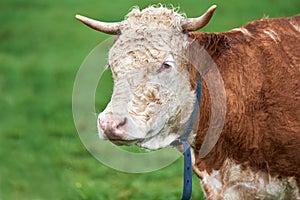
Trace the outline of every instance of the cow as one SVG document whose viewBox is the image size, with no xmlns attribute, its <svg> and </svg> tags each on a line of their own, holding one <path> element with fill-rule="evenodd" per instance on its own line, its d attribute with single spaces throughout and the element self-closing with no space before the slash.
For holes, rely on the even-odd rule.
<svg viewBox="0 0 300 200">
<path fill-rule="evenodd" d="M 133 8 L 122 22 L 111 23 L 94 20 L 80 15 L 75 17 L 92 28 L 105 33 L 117 35 L 115 42 L 109 52 L 108 64 L 112 72 L 114 83 L 113 97 L 104 111 L 99 114 L 97 124 L 100 139 L 109 140 L 118 145 L 136 145 L 143 148 L 154 150 L 168 146 L 180 136 L 196 105 L 196 81 L 199 76 L 202 81 L 201 101 L 199 107 L 199 114 L 193 129 L 188 138 L 193 158 L 193 171 L 201 180 L 207 199 L 215 200 L 220 199 L 300 199 L 300 27 L 300 16 L 284 18 L 262 19 L 248 23 L 242 27 L 219 33 L 197 32 L 209 22 L 216 8 L 212 6 L 199 18 L 188 18 L 174 10 L 163 6 L 150 6 L 144 9 Z M 222 124 L 217 140 L 205 140 L 213 118 Z M 225 111 L 223 123 L 220 116 L 213 116 L 212 104 Z M 225 101 L 211 98 L 213 94 L 224 89 Z M 207 153 L 201 153 L 204 143 L 209 146 Z M 210 89 L 215 88 L 217 92 Z"/>
</svg>

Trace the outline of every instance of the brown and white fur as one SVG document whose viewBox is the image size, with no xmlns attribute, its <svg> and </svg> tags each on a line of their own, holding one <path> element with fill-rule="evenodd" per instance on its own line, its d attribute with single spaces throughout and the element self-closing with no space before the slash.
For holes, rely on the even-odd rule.
<svg viewBox="0 0 300 200">
<path fill-rule="evenodd" d="M 211 121 L 211 100 L 205 77 L 214 77 L 214 71 L 209 69 L 202 74 L 203 86 L 198 129 L 190 137 L 193 155 L 193 169 L 200 179 L 208 199 L 214 200 L 223 199 L 300 199 L 300 31 L 300 16 L 272 19 L 263 19 L 249 23 L 243 27 L 222 33 L 202 33 L 190 32 L 182 22 L 185 17 L 170 9 L 152 6 L 143 10 L 133 9 L 122 23 L 108 26 L 99 22 L 99 28 L 95 28 L 95 23 L 86 24 L 98 30 L 119 35 L 109 54 L 109 63 L 113 73 L 115 85 L 112 100 L 104 111 L 99 114 L 98 123 L 99 135 L 100 139 L 108 139 L 119 145 L 136 145 L 149 149 L 157 149 L 165 147 L 181 134 L 180 130 L 186 123 L 194 107 L 195 97 L 195 80 L 199 72 L 191 68 L 184 58 L 188 57 L 198 64 L 203 62 L 196 49 L 191 52 L 189 48 L 192 43 L 196 43 L 203 47 L 214 61 L 223 80 L 226 93 L 226 114 L 224 126 L 217 142 L 206 156 L 200 158 L 199 153 Z"/>
<path fill-rule="evenodd" d="M 195 157 L 194 171 L 203 180 L 206 194 L 213 199 L 299 199 L 300 175 L 300 92 L 300 34 L 299 30 L 300 16 L 290 18 L 264 19 L 249 23 L 242 28 L 223 33 L 191 33 L 190 35 L 205 47 L 216 62 L 225 84 L 227 99 L 227 111 L 224 129 L 217 143 L 211 152 L 204 158 Z M 204 89 L 202 95 L 200 127 L 194 141 L 194 150 L 197 155 L 207 129 L 210 116 L 210 103 L 208 91 Z"/>
</svg>

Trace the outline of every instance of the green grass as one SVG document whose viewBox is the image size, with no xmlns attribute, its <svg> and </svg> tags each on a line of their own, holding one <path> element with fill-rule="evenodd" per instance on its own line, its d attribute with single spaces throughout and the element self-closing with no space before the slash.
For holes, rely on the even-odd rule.
<svg viewBox="0 0 300 200">
<path fill-rule="evenodd" d="M 202 0 L 176 1 L 157 0 L 133 1 L 118 0 L 114 1 L 54 0 L 1 0 L 0 5 L 0 131 L 0 200 L 23 199 L 61 199 L 65 200 L 84 199 L 178 199 L 181 193 L 182 175 L 182 158 L 170 166 L 158 171 L 142 174 L 130 174 L 116 171 L 105 166 L 91 156 L 82 144 L 76 131 L 72 116 L 72 92 L 74 80 L 81 63 L 89 52 L 99 43 L 110 36 L 89 29 L 74 19 L 76 13 L 83 14 L 106 21 L 120 21 L 133 5 L 144 7 L 153 3 L 173 4 L 192 17 L 201 14 L 212 4 L 218 4 L 218 9 L 210 24 L 203 30 L 208 31 L 226 31 L 267 15 L 271 17 L 296 15 L 299 11 L 300 4 L 299 0 L 256 0 L 250 1 L 228 0 L 206 1 Z M 194 176 L 193 199 L 202 199 L 202 194 L 199 183 Z M 97 102 L 96 109 L 101 111 L 109 97 L 109 90 L 105 99 Z"/>
</svg>

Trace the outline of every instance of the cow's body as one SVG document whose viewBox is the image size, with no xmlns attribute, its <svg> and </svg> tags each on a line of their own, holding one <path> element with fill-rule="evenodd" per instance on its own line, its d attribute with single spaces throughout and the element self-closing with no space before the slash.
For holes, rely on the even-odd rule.
<svg viewBox="0 0 300 200">
<path fill-rule="evenodd" d="M 109 24 L 98 22 L 79 16 L 80 20 L 93 28 L 107 33 L 120 34 L 110 53 L 109 60 L 114 76 L 115 86 L 112 100 L 98 118 L 99 135 L 101 139 L 108 139 L 117 144 L 137 145 L 150 149 L 158 149 L 168 145 L 181 134 L 181 129 L 187 122 L 195 104 L 195 80 L 197 75 L 202 74 L 203 84 L 199 125 L 190 138 L 193 155 L 193 169 L 202 181 L 208 199 L 216 200 L 221 199 L 300 199 L 300 30 L 300 15 L 291 18 L 265 19 L 252 22 L 243 27 L 223 33 L 198 33 L 189 31 L 201 29 L 208 22 L 215 8 L 211 7 L 201 18 L 187 20 L 170 9 L 150 7 L 142 11 L 133 10 L 123 23 Z M 200 152 L 210 125 L 212 104 L 206 80 L 214 80 L 215 70 L 208 69 L 199 72 L 192 70 L 182 57 L 193 59 L 192 64 L 204 62 L 195 49 L 190 50 L 192 42 L 204 47 L 213 60 L 223 80 L 226 96 L 226 117 L 220 137 L 209 153 L 202 158 Z"/>
<path fill-rule="evenodd" d="M 194 38 L 207 48 L 216 63 L 224 81 L 227 97 L 227 114 L 223 131 L 215 147 L 205 158 L 201 159 L 197 156 L 194 168 L 200 178 L 206 178 L 203 182 L 208 195 L 214 198 L 228 195 L 251 195 L 247 197 L 242 196 L 238 199 L 247 199 L 251 197 L 277 199 L 287 191 L 284 199 L 295 199 L 297 195 L 297 183 L 300 188 L 300 35 L 299 31 L 300 15 L 292 18 L 270 19 L 264 19 L 250 23 L 243 27 L 224 33 L 191 33 Z M 210 107 L 208 90 L 204 89 L 202 93 L 200 128 L 197 133 L 194 143 L 195 156 L 197 155 L 207 131 L 210 114 Z"/>
</svg>

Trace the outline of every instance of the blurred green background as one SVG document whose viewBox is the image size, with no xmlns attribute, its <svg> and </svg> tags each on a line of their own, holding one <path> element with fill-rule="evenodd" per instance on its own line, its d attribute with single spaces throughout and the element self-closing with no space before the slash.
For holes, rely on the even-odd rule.
<svg viewBox="0 0 300 200">
<path fill-rule="evenodd" d="M 191 17 L 200 16 L 211 4 L 217 4 L 218 8 L 213 18 L 209 24 L 203 31 L 225 31 L 242 25 L 249 21 L 261 18 L 265 16 L 274 17 L 291 16 L 300 12 L 300 0 L 254 0 L 250 1 L 232 0 L 181 0 L 145 0 L 141 1 L 107 0 L 1 0 L 0 5 L 0 160 L 0 200 L 31 199 L 158 199 L 180 199 L 182 183 L 182 159 L 159 171 L 143 174 L 130 174 L 116 171 L 105 166 L 95 159 L 86 151 L 79 138 L 74 125 L 72 115 L 72 89 L 77 70 L 84 59 L 93 48 L 102 41 L 111 36 L 91 30 L 73 18 L 78 13 L 106 21 L 120 21 L 133 6 L 137 5 L 142 8 L 155 3 L 172 4 Z M 193 199 L 202 199 L 201 187 L 198 180 L 194 176 L 193 191 Z M 102 110 L 106 101 L 97 100 L 96 109 Z M 105 99 L 109 99 L 108 91 Z"/>
</svg>

